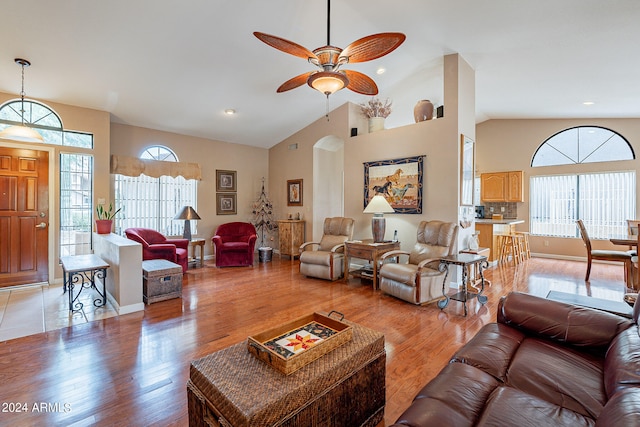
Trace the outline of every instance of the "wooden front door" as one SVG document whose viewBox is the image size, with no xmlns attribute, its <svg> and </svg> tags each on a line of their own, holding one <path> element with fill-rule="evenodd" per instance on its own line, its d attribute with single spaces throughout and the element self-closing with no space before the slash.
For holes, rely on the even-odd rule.
<svg viewBox="0 0 640 427">
<path fill-rule="evenodd" d="M 48 225 L 49 221 L 48 208 L 48 152 L 32 150 L 4 148 L 0 147 L 0 287 L 35 283 L 48 281 Z"/>
</svg>

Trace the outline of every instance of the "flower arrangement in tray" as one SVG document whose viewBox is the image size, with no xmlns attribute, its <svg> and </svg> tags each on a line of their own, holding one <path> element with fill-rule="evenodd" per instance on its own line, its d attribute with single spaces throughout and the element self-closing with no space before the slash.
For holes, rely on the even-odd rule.
<svg viewBox="0 0 640 427">
<path fill-rule="evenodd" d="M 384 102 L 376 97 L 372 97 L 368 102 L 359 104 L 363 115 L 368 118 L 379 117 L 386 118 L 391 114 L 392 110 L 392 102 L 387 98 Z"/>
</svg>

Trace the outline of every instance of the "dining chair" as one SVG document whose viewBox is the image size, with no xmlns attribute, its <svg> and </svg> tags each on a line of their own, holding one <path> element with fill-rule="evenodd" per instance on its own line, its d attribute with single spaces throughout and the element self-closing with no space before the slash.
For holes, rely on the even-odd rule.
<svg viewBox="0 0 640 427">
<path fill-rule="evenodd" d="M 636 236 L 640 234 L 639 232 L 640 224 L 640 219 L 627 219 L 627 234 Z M 629 249 L 629 253 L 634 257 L 637 253 L 636 247 L 630 246 Z"/>
<path fill-rule="evenodd" d="M 578 227 L 586 248 L 587 250 L 587 269 L 585 279 L 585 281 L 589 281 L 592 262 L 592 260 L 600 260 L 618 262 L 622 262 L 624 266 L 624 276 L 625 284 L 632 285 L 633 281 L 631 274 L 631 263 L 632 255 L 625 251 L 605 250 L 596 250 L 592 249 L 591 241 L 583 221 L 581 219 L 576 221 Z"/>
<path fill-rule="evenodd" d="M 632 256 L 631 261 L 631 277 L 632 281 L 628 284 L 627 288 L 631 288 L 636 295 L 635 298 L 637 298 L 637 293 L 640 289 L 640 266 L 639 257 L 636 252 L 636 254 Z M 640 246 L 640 233 L 637 234 L 638 239 L 638 243 Z M 625 301 L 629 302 L 627 298 L 628 293 L 625 297 Z M 633 302 L 635 303 L 635 299 Z"/>
</svg>

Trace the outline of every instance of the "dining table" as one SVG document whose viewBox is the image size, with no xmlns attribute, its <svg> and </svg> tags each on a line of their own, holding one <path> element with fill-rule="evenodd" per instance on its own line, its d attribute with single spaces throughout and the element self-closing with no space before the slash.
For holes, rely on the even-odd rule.
<svg viewBox="0 0 640 427">
<path fill-rule="evenodd" d="M 638 246 L 639 235 L 617 235 L 609 237 L 609 241 L 615 245 L 620 245 L 636 247 Z"/>
<path fill-rule="evenodd" d="M 636 253 L 637 255 L 637 250 L 640 239 L 638 235 L 615 235 L 617 236 L 612 236 L 608 239 L 612 244 L 617 245 L 627 246 L 631 249 L 636 249 Z M 640 287 L 640 268 L 634 265 L 639 261 L 633 261 L 636 257 L 632 258 L 632 273 L 631 278 L 632 282 L 630 284 L 632 290 L 633 288 L 636 293 Z"/>
</svg>

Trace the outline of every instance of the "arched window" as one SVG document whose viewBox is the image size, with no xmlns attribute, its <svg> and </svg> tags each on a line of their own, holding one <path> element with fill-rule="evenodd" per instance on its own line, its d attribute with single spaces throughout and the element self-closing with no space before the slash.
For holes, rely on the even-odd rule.
<svg viewBox="0 0 640 427">
<path fill-rule="evenodd" d="M 582 218 L 589 231 L 590 237 L 597 239 L 606 239 L 615 234 L 626 234 L 627 226 L 626 219 L 636 219 L 636 170 L 623 171 L 619 170 L 608 171 L 590 170 L 586 166 L 578 173 L 531 176 L 529 189 L 530 199 L 529 209 L 530 219 L 530 230 L 533 235 L 567 237 L 579 237 L 575 221 Z M 541 144 L 532 159 L 531 167 L 583 164 L 598 162 L 611 162 L 635 159 L 634 151 L 628 141 L 618 133 L 602 127 L 588 126 L 581 126 L 564 130 L 552 136 Z"/>
<path fill-rule="evenodd" d="M 567 129 L 557 133 L 549 138 L 540 145 L 532 159 L 531 166 L 534 167 L 601 162 L 636 159 L 633 150 L 627 140 L 621 135 L 607 128 L 594 126 L 580 126 Z"/>
<path fill-rule="evenodd" d="M 185 206 L 191 206 L 197 210 L 197 180 L 191 179 L 187 180 L 181 176 L 176 177 L 164 176 L 157 178 L 150 177 L 143 174 L 135 177 L 115 174 L 115 197 L 116 205 L 122 208 L 122 212 L 116 218 L 116 232 L 122 233 L 126 229 L 132 227 L 141 227 L 154 229 L 168 236 L 178 236 L 183 234 L 184 220 L 174 220 L 175 215 Z M 178 156 L 170 149 L 160 145 L 153 145 L 144 149 L 139 157 L 146 160 L 155 160 L 167 162 L 178 162 Z M 197 233 L 197 223 L 192 225 L 193 233 Z"/>
<path fill-rule="evenodd" d="M 44 137 L 44 142 L 48 144 L 79 147 L 86 148 L 93 148 L 93 135 L 89 133 L 65 130 L 63 128 L 62 122 L 58 114 L 49 107 L 44 104 L 30 100 L 24 100 L 24 122 L 39 132 Z M 22 117 L 21 110 L 23 105 L 22 100 L 18 99 L 9 101 L 0 106 L 0 131 L 7 127 L 22 124 Z"/>
<path fill-rule="evenodd" d="M 146 148 L 140 156 L 141 159 L 148 159 L 162 161 L 177 162 L 178 159 L 175 153 L 168 148 L 161 146 L 157 145 Z"/>
</svg>

